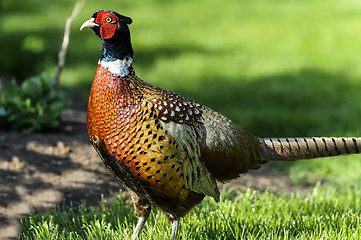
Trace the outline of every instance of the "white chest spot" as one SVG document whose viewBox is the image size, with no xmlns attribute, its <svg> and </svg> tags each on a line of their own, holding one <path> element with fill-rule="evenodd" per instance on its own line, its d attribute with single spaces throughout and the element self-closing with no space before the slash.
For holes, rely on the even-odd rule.
<svg viewBox="0 0 361 240">
<path fill-rule="evenodd" d="M 118 59 L 114 61 L 110 61 L 108 62 L 101 60 L 100 59 L 99 64 L 101 64 L 101 66 L 108 69 L 108 71 L 117 76 L 123 77 L 129 74 L 129 67 L 131 66 L 133 59 L 128 57 L 127 57 L 123 59 Z"/>
</svg>

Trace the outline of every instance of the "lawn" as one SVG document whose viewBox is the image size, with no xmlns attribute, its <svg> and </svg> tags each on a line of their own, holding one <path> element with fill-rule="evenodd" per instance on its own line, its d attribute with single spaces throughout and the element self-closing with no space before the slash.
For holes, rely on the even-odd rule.
<svg viewBox="0 0 361 240">
<path fill-rule="evenodd" d="M 361 61 L 358 52 L 361 47 L 361 2 L 357 0 L 306 0 L 302 1 L 284 0 L 169 1 L 159 0 L 145 1 L 133 0 L 128 2 L 110 1 L 88 1 L 73 25 L 65 69 L 61 79 L 61 86 L 69 91 L 75 97 L 85 101 L 101 49 L 100 41 L 89 31 L 78 32 L 80 25 L 98 9 L 111 9 L 132 17 L 134 22 L 130 25 L 135 56 L 134 65 L 139 76 L 148 82 L 176 92 L 209 106 L 230 118 L 249 132 L 259 137 L 324 136 L 361 136 L 361 128 L 359 122 L 361 118 Z M 313 186 L 318 182 L 323 182 L 305 197 L 298 194 L 275 195 L 250 191 L 237 195 L 224 193 L 222 202 L 217 206 L 209 199 L 184 219 L 180 234 L 185 239 L 280 238 L 309 239 L 313 238 L 360 239 L 360 234 L 361 156 L 347 156 L 289 163 L 269 164 L 265 167 L 281 169 L 288 175 L 294 184 Z M 37 0 L 21 1 L 1 0 L 0 5 L 0 19 L 4 24 L 0 24 L 0 72 L 21 79 L 54 66 L 61 41 L 65 20 L 70 14 L 75 1 L 63 0 L 54 2 Z M 135 222 L 130 208 L 123 208 L 124 198 L 105 208 L 103 204 L 99 210 L 88 210 L 84 205 L 80 210 L 70 209 L 43 215 L 33 215 L 22 222 L 24 229 L 23 238 L 47 238 L 46 234 L 75 239 L 79 236 L 90 238 L 101 235 L 105 238 L 122 238 L 129 235 Z M 160 213 L 155 213 L 146 226 L 147 230 L 141 235 L 146 239 L 158 235 L 163 239 L 170 232 L 170 225 Z"/>
<path fill-rule="evenodd" d="M 184 218 L 182 220 L 179 232 L 180 239 L 319 239 L 361 239 L 361 222 L 360 213 L 361 209 L 360 192 L 350 188 L 344 190 L 344 198 L 337 193 L 317 186 L 306 197 L 299 194 L 275 195 L 267 192 L 261 193 L 250 189 L 243 193 L 239 193 L 223 190 L 220 203 L 216 204 L 214 200 L 207 198 Z M 134 227 L 137 221 L 133 215 L 128 198 L 123 194 L 109 206 L 103 202 L 99 209 L 89 208 L 84 204 L 77 209 L 71 208 L 56 211 L 46 215 L 41 214 L 33 215 L 21 221 L 24 230 L 18 239 L 130 239 Z M 139 239 L 169 239 L 171 224 L 162 213 L 153 211 L 143 230 L 140 235 Z"/>
</svg>

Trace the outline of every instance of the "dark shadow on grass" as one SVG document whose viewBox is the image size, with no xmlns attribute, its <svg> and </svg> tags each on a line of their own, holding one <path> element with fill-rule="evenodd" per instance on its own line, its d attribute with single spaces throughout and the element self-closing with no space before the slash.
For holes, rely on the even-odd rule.
<svg viewBox="0 0 361 240">
<path fill-rule="evenodd" d="M 298 72 L 267 76 L 254 79 L 231 79 L 220 77 L 197 79 L 204 87 L 200 89 L 193 89 L 187 85 L 187 87 L 178 87 L 174 90 L 185 96 L 204 104 L 225 115 L 251 133 L 259 137 L 320 136 L 330 136 L 361 133 L 361 129 L 356 119 L 361 119 L 361 83 L 354 80 L 343 74 L 332 74 L 315 69 L 305 69 Z M 177 83 L 176 86 L 182 85 Z"/>
</svg>

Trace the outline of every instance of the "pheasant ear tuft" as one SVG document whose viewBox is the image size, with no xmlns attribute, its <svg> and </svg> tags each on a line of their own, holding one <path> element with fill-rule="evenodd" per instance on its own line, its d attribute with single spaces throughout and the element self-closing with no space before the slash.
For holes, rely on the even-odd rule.
<svg viewBox="0 0 361 240">
<path fill-rule="evenodd" d="M 120 19 L 127 24 L 131 24 L 133 22 L 131 18 L 129 17 L 124 16 L 122 15 Z"/>
</svg>

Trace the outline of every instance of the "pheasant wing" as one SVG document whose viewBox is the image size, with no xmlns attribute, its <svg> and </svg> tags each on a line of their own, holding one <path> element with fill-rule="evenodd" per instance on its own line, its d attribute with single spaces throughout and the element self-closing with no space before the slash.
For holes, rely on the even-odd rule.
<svg viewBox="0 0 361 240">
<path fill-rule="evenodd" d="M 164 91 L 156 97 L 154 95 L 149 101 L 153 103 L 153 105 L 157 113 L 161 123 L 166 131 L 171 136 L 178 142 L 180 149 L 186 152 L 186 156 L 183 160 L 183 171 L 186 182 L 186 187 L 193 191 L 214 197 L 216 201 L 219 201 L 219 191 L 217 187 L 216 179 L 211 175 L 206 166 L 204 161 L 201 160 L 201 143 L 205 138 L 205 134 L 203 124 L 202 114 L 200 108 L 202 106 L 171 92 Z"/>
</svg>

